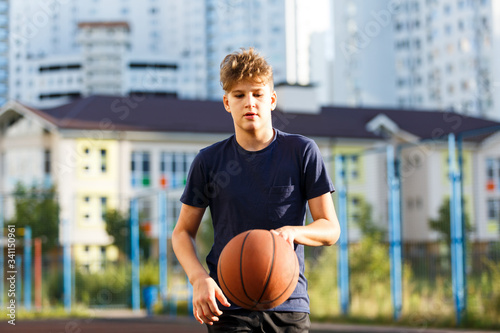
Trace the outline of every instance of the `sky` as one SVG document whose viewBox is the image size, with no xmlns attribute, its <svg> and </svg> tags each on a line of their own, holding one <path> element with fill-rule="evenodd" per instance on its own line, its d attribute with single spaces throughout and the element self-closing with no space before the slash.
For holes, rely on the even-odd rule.
<svg viewBox="0 0 500 333">
<path fill-rule="evenodd" d="M 304 17 L 302 24 L 305 29 L 311 32 L 324 31 L 328 29 L 330 13 L 330 8 L 329 4 L 331 0 L 298 0 L 298 9 L 301 14 L 303 13 Z"/>
<path fill-rule="evenodd" d="M 330 18 L 331 13 L 330 4 L 331 0 L 297 0 L 297 4 L 298 20 L 297 24 L 298 34 L 298 44 L 297 61 L 299 62 L 298 83 L 306 84 L 309 83 L 309 43 L 308 43 L 310 34 L 321 32 L 325 32 L 332 28 L 331 25 L 332 22 Z"/>
</svg>

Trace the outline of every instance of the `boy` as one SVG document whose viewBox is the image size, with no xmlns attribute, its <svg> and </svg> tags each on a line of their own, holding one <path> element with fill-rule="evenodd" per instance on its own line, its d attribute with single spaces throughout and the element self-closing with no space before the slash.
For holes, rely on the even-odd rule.
<svg viewBox="0 0 500 333">
<path fill-rule="evenodd" d="M 178 221 L 172 236 L 174 251 L 193 286 L 193 313 L 198 322 L 207 324 L 208 332 L 258 331 L 263 332 L 307 332 L 309 328 L 309 299 L 307 293 L 307 282 L 304 276 L 304 245 L 313 246 L 332 245 L 339 239 L 340 229 L 330 193 L 334 191 L 317 146 L 312 140 L 299 135 L 288 134 L 273 128 L 271 113 L 276 107 L 277 97 L 273 87 L 272 67 L 263 58 L 251 48 L 227 55 L 221 64 L 221 83 L 224 90 L 223 105 L 233 118 L 235 134 L 229 138 L 201 150 L 193 162 L 181 201 L 183 203 Z M 231 305 L 219 287 L 217 281 L 217 266 L 219 255 L 224 247 L 235 235 L 250 229 L 268 229 L 283 237 L 295 250 L 299 259 L 300 271 L 299 281 L 295 290 L 288 300 L 270 311 L 252 312 Z M 206 207 L 210 207 L 214 230 L 214 244 L 206 260 L 211 272 L 207 273 L 196 256 L 194 241 Z M 304 226 L 307 202 L 314 222 Z"/>
</svg>

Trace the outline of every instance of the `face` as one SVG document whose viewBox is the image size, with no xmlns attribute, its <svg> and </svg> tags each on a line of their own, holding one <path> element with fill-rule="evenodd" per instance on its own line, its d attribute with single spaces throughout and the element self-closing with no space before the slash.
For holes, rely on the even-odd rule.
<svg viewBox="0 0 500 333">
<path fill-rule="evenodd" d="M 276 92 L 271 90 L 270 84 L 259 83 L 251 81 L 241 81 L 234 85 L 231 90 L 224 95 L 223 100 L 225 108 L 232 115 L 235 126 L 235 131 L 242 131 L 250 133 L 271 129 L 272 125 L 271 111 L 276 107 Z"/>
</svg>

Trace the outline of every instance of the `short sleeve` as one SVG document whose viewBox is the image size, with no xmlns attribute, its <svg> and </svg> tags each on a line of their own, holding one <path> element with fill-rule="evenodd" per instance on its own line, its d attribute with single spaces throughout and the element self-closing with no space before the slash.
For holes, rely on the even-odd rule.
<svg viewBox="0 0 500 333">
<path fill-rule="evenodd" d="M 209 198 L 207 194 L 207 188 L 208 182 L 203 161 L 202 153 L 200 152 L 195 158 L 191 164 L 187 179 L 185 188 L 180 200 L 184 204 L 196 207 L 202 208 L 206 208 L 209 203 Z"/>
<path fill-rule="evenodd" d="M 303 186 L 307 200 L 320 196 L 326 193 L 330 193 L 335 191 L 333 184 L 329 175 L 317 144 L 311 139 L 306 146 L 303 159 L 304 163 L 303 168 L 303 179 L 304 183 Z"/>
</svg>

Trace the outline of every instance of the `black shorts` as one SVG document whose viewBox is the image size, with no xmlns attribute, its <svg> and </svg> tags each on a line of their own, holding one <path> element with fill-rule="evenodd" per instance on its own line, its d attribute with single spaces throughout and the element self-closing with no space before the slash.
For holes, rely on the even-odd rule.
<svg viewBox="0 0 500 333">
<path fill-rule="evenodd" d="M 309 314 L 301 312 L 284 312 L 237 310 L 226 310 L 213 325 L 207 325 L 209 332 L 254 332 L 271 333 L 275 332 L 292 333 L 296 333 L 309 332 L 310 324 Z"/>
</svg>

